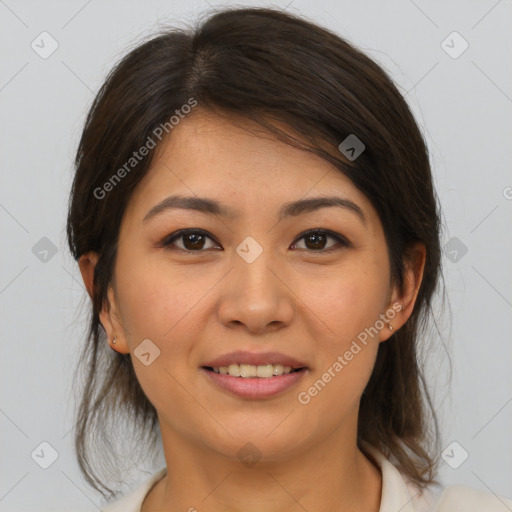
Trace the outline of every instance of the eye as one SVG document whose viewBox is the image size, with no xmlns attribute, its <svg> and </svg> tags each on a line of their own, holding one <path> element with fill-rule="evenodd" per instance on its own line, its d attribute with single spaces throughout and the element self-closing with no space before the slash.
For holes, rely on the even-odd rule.
<svg viewBox="0 0 512 512">
<path fill-rule="evenodd" d="M 177 244 L 173 243 L 177 240 L 182 240 L 182 246 L 178 246 L 178 248 L 185 252 L 204 252 L 206 239 L 213 240 L 207 233 L 201 230 L 192 230 L 181 230 L 167 237 L 161 244 L 166 247 Z"/>
<path fill-rule="evenodd" d="M 329 252 L 336 249 L 336 243 L 347 248 L 350 244 L 346 238 L 336 233 L 322 229 L 313 229 L 302 233 L 290 247 L 294 249 L 309 250 L 308 252 Z M 160 244 L 164 247 L 174 246 L 183 252 L 205 252 L 206 249 L 211 249 L 220 246 L 216 245 L 208 247 L 206 243 L 209 240 L 214 243 L 214 239 L 205 231 L 196 229 L 179 230 L 169 236 Z M 337 242 L 326 248 L 325 246 L 328 238 Z M 304 240 L 304 247 L 299 247 L 297 241 Z M 175 242 L 180 241 L 181 245 Z"/>
<path fill-rule="evenodd" d="M 329 252 L 335 249 L 336 244 L 333 244 L 327 248 L 325 248 L 326 241 L 330 238 L 334 240 L 343 247 L 348 247 L 350 244 L 346 238 L 336 233 L 322 229 L 313 229 L 301 234 L 297 240 L 305 240 L 305 247 L 298 247 L 300 249 L 311 249 L 311 252 Z M 297 248 L 297 243 L 293 243 L 292 247 Z"/>
</svg>

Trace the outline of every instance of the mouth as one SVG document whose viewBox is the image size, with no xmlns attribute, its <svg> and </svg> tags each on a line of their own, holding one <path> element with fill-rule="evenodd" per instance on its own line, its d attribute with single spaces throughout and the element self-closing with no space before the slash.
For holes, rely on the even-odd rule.
<svg viewBox="0 0 512 512">
<path fill-rule="evenodd" d="M 278 364 L 254 365 L 241 363 L 239 364 L 232 364 L 224 366 L 203 366 L 202 368 L 206 370 L 217 374 L 246 379 L 256 378 L 261 379 L 267 379 L 304 371 L 308 368 L 304 367 L 294 367 Z"/>
<path fill-rule="evenodd" d="M 252 400 L 269 399 L 282 394 L 298 386 L 309 370 L 305 367 L 294 368 L 277 364 L 259 365 L 229 364 L 231 365 L 218 367 L 212 366 L 201 366 L 201 371 L 208 381 L 217 389 L 240 398 Z"/>
<path fill-rule="evenodd" d="M 200 367 L 200 371 L 215 388 L 244 399 L 267 399 L 279 395 L 296 387 L 311 370 L 305 363 L 289 355 L 275 351 L 258 353 L 240 350 L 219 356 L 215 359 L 203 362 Z"/>
</svg>

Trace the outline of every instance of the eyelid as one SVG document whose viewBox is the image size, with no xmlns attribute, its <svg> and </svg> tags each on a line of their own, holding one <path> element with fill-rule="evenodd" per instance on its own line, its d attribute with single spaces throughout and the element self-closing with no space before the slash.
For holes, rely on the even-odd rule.
<svg viewBox="0 0 512 512">
<path fill-rule="evenodd" d="M 340 234 L 325 228 L 313 228 L 305 231 L 299 234 L 296 238 L 292 244 L 292 246 L 305 237 L 311 234 L 318 233 L 324 234 L 328 237 L 335 239 L 339 244 L 346 247 L 351 246 L 350 241 L 344 236 Z M 312 253 L 326 253 L 336 249 L 336 245 L 327 249 L 318 250 L 314 250 L 300 249 Z"/>
<path fill-rule="evenodd" d="M 318 233 L 324 234 L 328 237 L 335 239 L 341 246 L 348 247 L 352 245 L 350 241 L 344 236 L 325 228 L 311 228 L 299 234 L 294 240 L 291 245 L 292 246 L 296 245 L 300 240 L 311 234 Z M 159 246 L 164 248 L 172 245 L 174 241 L 189 233 L 199 234 L 208 238 L 219 245 L 220 245 L 210 233 L 204 230 L 197 228 L 185 228 L 170 234 L 163 239 Z M 333 246 L 326 249 L 313 250 L 303 249 L 298 249 L 311 253 L 315 253 L 319 254 L 331 252 L 332 250 L 336 250 L 337 246 Z M 189 253 L 198 253 L 207 252 L 207 250 L 199 250 L 195 251 L 189 250 L 184 250 L 180 248 L 175 248 L 174 251 Z"/>
<path fill-rule="evenodd" d="M 185 228 L 169 234 L 165 237 L 159 245 L 164 248 L 172 245 L 174 241 L 178 240 L 185 235 L 190 233 L 202 235 L 210 239 L 216 243 L 216 244 L 220 245 L 212 235 L 206 231 L 198 228 Z M 180 248 L 176 248 L 175 250 L 178 251 L 190 253 L 196 253 L 207 252 L 204 250 L 193 251 L 189 250 L 184 250 Z"/>
</svg>

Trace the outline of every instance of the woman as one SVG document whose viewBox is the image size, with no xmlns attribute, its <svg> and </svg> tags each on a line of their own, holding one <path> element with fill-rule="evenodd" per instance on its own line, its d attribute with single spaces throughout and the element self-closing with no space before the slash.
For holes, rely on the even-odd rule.
<svg viewBox="0 0 512 512">
<path fill-rule="evenodd" d="M 464 487 L 442 488 L 435 480 L 438 448 L 437 425 L 416 356 L 440 274 L 439 211 L 424 140 L 405 101 L 382 68 L 341 38 L 303 19 L 271 9 L 229 9 L 212 16 L 192 32 L 171 30 L 137 47 L 116 66 L 101 89 L 89 113 L 78 150 L 68 221 L 69 246 L 78 263 L 93 306 L 83 362 L 89 373 L 77 420 L 76 446 L 80 465 L 89 483 L 106 496 L 114 494 L 94 468 L 90 448 L 108 419 L 124 414 L 140 424 L 139 446 L 160 430 L 166 466 L 104 511 L 271 511 L 294 510 L 395 511 L 502 510 L 505 499 Z M 101 433 L 116 438 L 116 431 Z"/>
</svg>

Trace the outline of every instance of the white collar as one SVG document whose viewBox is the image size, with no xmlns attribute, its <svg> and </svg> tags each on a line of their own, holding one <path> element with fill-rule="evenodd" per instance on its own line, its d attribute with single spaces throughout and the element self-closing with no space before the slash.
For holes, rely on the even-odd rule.
<svg viewBox="0 0 512 512">
<path fill-rule="evenodd" d="M 364 450 L 371 455 L 380 468 L 382 476 L 382 487 L 381 500 L 379 512 L 415 512 L 412 501 L 415 496 L 411 496 L 406 482 L 396 467 L 388 461 L 384 455 L 380 451 L 364 442 Z"/>
</svg>

